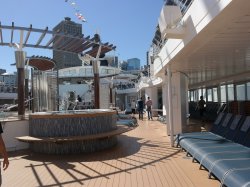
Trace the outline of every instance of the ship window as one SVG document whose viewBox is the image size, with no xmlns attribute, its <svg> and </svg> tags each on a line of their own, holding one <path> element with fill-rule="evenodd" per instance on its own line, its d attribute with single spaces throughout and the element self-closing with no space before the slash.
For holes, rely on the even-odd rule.
<svg viewBox="0 0 250 187">
<path fill-rule="evenodd" d="M 226 87 L 227 86 L 223 85 L 221 87 L 220 85 L 220 90 L 221 102 L 226 102 Z"/>
<path fill-rule="evenodd" d="M 245 88 L 245 84 L 239 84 L 241 85 L 236 85 L 237 100 L 238 101 L 244 101 L 246 98 Z"/>
<path fill-rule="evenodd" d="M 207 89 L 207 101 L 212 101 L 212 89 Z"/>
<path fill-rule="evenodd" d="M 227 84 L 228 94 L 228 101 L 233 101 L 234 99 L 234 85 L 233 84 L 229 84 L 228 86 Z"/>
<path fill-rule="evenodd" d="M 247 100 L 250 100 L 250 82 L 248 82 L 247 85 Z"/>
<path fill-rule="evenodd" d="M 217 90 L 219 89 L 216 88 L 211 89 L 213 90 L 213 102 L 218 102 L 218 91 Z"/>
</svg>

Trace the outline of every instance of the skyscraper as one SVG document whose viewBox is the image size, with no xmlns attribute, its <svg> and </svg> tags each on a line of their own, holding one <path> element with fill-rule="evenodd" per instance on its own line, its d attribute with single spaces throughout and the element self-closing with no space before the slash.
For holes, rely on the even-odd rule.
<svg viewBox="0 0 250 187">
<path fill-rule="evenodd" d="M 137 58 L 130 58 L 132 59 L 128 59 L 127 62 L 128 63 L 127 70 L 140 70 L 140 60 Z"/>
<path fill-rule="evenodd" d="M 82 64 L 81 60 L 79 59 L 77 54 L 66 52 L 53 50 L 53 60 L 55 60 L 56 64 L 56 68 L 59 69 L 70 67 L 79 66 Z M 65 20 L 62 21 L 52 29 L 54 30 L 52 31 L 64 34 L 66 34 L 74 36 L 82 36 L 82 25 L 74 22 L 68 17 L 65 17 Z M 64 41 L 66 41 L 67 38 L 65 37 Z"/>
</svg>

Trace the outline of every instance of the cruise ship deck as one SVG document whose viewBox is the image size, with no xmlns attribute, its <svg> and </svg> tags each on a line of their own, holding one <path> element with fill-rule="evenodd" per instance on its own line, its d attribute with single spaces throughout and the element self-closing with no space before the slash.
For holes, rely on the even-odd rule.
<svg viewBox="0 0 250 187">
<path fill-rule="evenodd" d="M 51 155 L 37 154 L 26 150 L 10 152 L 10 165 L 8 169 L 2 172 L 3 182 L 3 187 L 8 187 L 46 186 L 50 187 L 55 186 L 87 186 L 116 187 L 120 186 L 143 187 L 161 186 L 180 187 L 191 187 L 198 186 L 208 187 L 219 186 L 220 182 L 215 179 L 208 179 L 208 172 L 205 170 L 199 170 L 199 164 L 192 163 L 191 157 L 187 157 L 185 152 L 181 152 L 180 148 L 171 147 L 169 138 L 166 134 L 166 126 L 158 121 L 148 121 L 145 117 L 144 121 L 139 121 L 139 126 L 135 129 L 122 135 L 118 135 L 118 146 L 104 151 L 94 153 L 70 155 Z"/>
</svg>

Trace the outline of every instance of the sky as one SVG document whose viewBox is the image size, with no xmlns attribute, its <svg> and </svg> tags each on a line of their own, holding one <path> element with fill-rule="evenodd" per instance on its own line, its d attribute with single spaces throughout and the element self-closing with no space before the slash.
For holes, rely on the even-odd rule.
<svg viewBox="0 0 250 187">
<path fill-rule="evenodd" d="M 15 26 L 29 27 L 31 23 L 33 28 L 44 29 L 47 27 L 50 30 L 66 17 L 70 17 L 72 21 L 83 24 L 82 28 L 84 36 L 90 35 L 92 37 L 97 31 L 100 35 L 103 43 L 108 42 L 116 47 L 116 51 L 112 54 L 118 56 L 119 60 L 126 60 L 130 58 L 139 58 L 142 65 L 146 64 L 146 52 L 149 48 L 153 39 L 160 12 L 164 2 L 163 0 L 87 0 L 68 0 L 68 3 L 63 0 L 0 0 L 0 19 L 1 25 L 11 26 L 13 21 Z M 0 69 L 6 69 L 7 72 L 11 73 L 16 71 L 16 67 L 10 64 L 15 63 L 14 53 L 15 49 L 12 47 L 0 46 Z M 52 58 L 52 50 L 41 49 L 25 48 L 23 50 L 27 52 L 27 56 L 37 55 L 42 56 L 46 56 Z M 87 22 L 83 22 L 76 17 L 74 8 L 79 9 L 78 13 L 83 15 Z M 3 32 L 4 42 L 10 42 L 11 34 L 7 32 Z M 15 33 L 14 38 L 15 41 L 19 41 L 20 36 Z M 37 39 L 34 35 L 34 40 Z M 73 7 L 72 3 L 75 3 Z"/>
</svg>

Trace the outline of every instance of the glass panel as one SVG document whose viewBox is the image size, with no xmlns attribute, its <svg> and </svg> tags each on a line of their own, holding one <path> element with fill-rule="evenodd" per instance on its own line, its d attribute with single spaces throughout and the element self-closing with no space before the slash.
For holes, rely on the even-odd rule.
<svg viewBox="0 0 250 187">
<path fill-rule="evenodd" d="M 246 99 L 245 88 L 245 84 L 240 84 L 242 85 L 236 85 L 236 90 L 237 100 L 240 101 L 244 101 Z"/>
<path fill-rule="evenodd" d="M 213 102 L 218 102 L 218 93 L 217 88 L 213 88 L 212 91 L 213 89 Z"/>
<path fill-rule="evenodd" d="M 233 84 L 229 84 L 228 86 L 227 84 L 228 94 L 228 101 L 233 101 L 234 99 L 234 85 Z"/>
<path fill-rule="evenodd" d="M 223 85 L 221 87 L 220 85 L 220 90 L 221 102 L 226 102 L 226 87 L 227 86 Z"/>
<path fill-rule="evenodd" d="M 195 90 L 194 93 L 194 101 L 198 101 L 198 90 Z"/>
<path fill-rule="evenodd" d="M 194 91 L 190 91 L 190 100 L 193 101 L 194 101 Z"/>
<path fill-rule="evenodd" d="M 207 101 L 206 96 L 206 89 L 202 89 L 202 95 L 204 100 Z"/>
<path fill-rule="evenodd" d="M 247 100 L 250 100 L 250 83 L 247 83 Z"/>
<path fill-rule="evenodd" d="M 203 94 L 202 89 L 198 89 L 198 95 L 197 102 L 199 100 L 200 96 L 204 95 Z"/>
<path fill-rule="evenodd" d="M 207 101 L 212 101 L 212 89 L 207 89 Z"/>
</svg>

